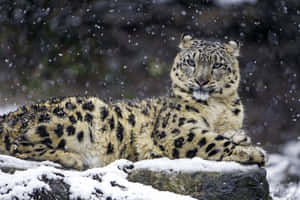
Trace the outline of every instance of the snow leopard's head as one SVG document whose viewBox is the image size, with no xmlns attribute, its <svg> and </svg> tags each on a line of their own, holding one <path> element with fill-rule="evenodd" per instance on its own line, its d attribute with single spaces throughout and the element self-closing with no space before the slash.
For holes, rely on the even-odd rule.
<svg viewBox="0 0 300 200">
<path fill-rule="evenodd" d="M 213 97 L 217 98 L 227 96 L 233 93 L 238 88 L 240 76 L 239 73 L 239 67 L 237 58 L 239 55 L 239 47 L 237 43 L 233 41 L 229 41 L 228 43 L 213 42 L 204 40 L 194 39 L 189 35 L 184 35 L 179 45 L 180 51 L 175 58 L 171 73 L 173 92 L 178 98 L 191 99 L 201 102 L 202 101 L 207 101 L 208 98 Z"/>
</svg>

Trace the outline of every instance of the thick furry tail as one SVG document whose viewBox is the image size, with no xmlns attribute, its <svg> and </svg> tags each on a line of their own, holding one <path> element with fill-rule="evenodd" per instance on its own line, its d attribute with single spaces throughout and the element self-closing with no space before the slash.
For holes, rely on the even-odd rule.
<svg viewBox="0 0 300 200">
<path fill-rule="evenodd" d="M 9 153 L 11 149 L 11 139 L 9 135 L 9 131 L 7 130 L 6 121 L 5 123 L 6 115 L 2 115 L 4 116 L 0 116 L 0 154 L 9 154 Z"/>
<path fill-rule="evenodd" d="M 25 108 L 23 107 L 13 112 L 0 116 L 0 154 L 12 154 L 13 150 L 13 144 L 18 136 L 22 126 L 22 110 Z"/>
<path fill-rule="evenodd" d="M 28 129 L 29 125 L 36 120 L 33 112 L 29 112 L 29 107 L 27 106 L 21 106 L 16 110 L 7 114 L 0 116 L 0 154 L 14 154 L 14 145 L 16 141 L 24 131 Z"/>
</svg>

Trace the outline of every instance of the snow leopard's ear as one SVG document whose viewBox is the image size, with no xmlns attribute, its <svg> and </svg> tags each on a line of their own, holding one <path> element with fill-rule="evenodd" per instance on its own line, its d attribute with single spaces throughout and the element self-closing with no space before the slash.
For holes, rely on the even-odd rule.
<svg viewBox="0 0 300 200">
<path fill-rule="evenodd" d="M 238 42 L 234 41 L 229 41 L 229 42 L 225 44 L 225 47 L 227 51 L 228 52 L 232 55 L 236 57 L 238 57 L 240 54 L 240 44 Z"/>
<path fill-rule="evenodd" d="M 182 49 L 186 49 L 191 47 L 192 43 L 192 36 L 187 34 L 182 34 L 181 36 L 181 40 L 179 44 L 179 48 Z"/>
</svg>

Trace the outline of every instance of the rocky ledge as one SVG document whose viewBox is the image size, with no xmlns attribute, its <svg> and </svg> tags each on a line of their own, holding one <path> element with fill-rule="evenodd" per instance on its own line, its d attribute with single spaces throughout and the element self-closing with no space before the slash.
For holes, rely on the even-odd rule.
<svg viewBox="0 0 300 200">
<path fill-rule="evenodd" d="M 239 200 L 243 199 L 252 200 L 265 200 L 269 199 L 269 186 L 266 177 L 266 169 L 255 166 L 243 166 L 239 164 L 231 162 L 229 163 L 209 161 L 205 161 L 201 159 L 194 159 L 190 161 L 186 161 L 184 159 L 176 163 L 176 161 L 169 161 L 175 166 L 168 166 L 159 164 L 156 160 L 138 162 L 135 165 L 135 170 L 129 173 L 128 180 L 134 182 L 138 182 L 146 185 L 150 185 L 159 190 L 168 191 L 184 195 L 188 195 L 196 199 L 205 200 Z M 188 167 L 183 165 L 189 165 Z"/>
<path fill-rule="evenodd" d="M 48 162 L 44 163 L 25 161 L 6 156 L 0 156 L 0 199 L 42 199 L 47 200 L 58 199 L 90 199 L 121 200 L 154 200 L 161 199 L 184 200 L 200 199 L 211 200 L 238 200 L 242 199 L 253 200 L 269 200 L 269 187 L 266 178 L 266 172 L 264 168 L 260 168 L 256 166 L 243 166 L 237 163 L 231 162 L 222 162 L 206 161 L 199 158 L 189 159 L 170 160 L 166 158 L 153 160 L 141 161 L 135 163 L 125 160 L 119 160 L 103 168 L 92 169 L 80 172 L 68 170 L 58 169 L 59 166 Z"/>
</svg>

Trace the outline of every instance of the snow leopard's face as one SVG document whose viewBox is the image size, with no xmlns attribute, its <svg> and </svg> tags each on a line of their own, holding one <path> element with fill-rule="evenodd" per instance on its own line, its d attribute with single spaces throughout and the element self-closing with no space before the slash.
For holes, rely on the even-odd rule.
<svg viewBox="0 0 300 200">
<path fill-rule="evenodd" d="M 179 46 L 181 50 L 176 57 L 171 71 L 171 75 L 173 90 L 176 96 L 183 98 L 193 99 L 197 101 L 205 101 L 211 97 L 223 97 L 232 94 L 233 91 L 237 89 L 239 82 L 240 75 L 239 74 L 239 68 L 237 58 L 239 54 L 239 46 L 233 41 L 226 43 L 213 42 L 195 39 L 193 39 L 188 35 L 184 36 Z"/>
</svg>

